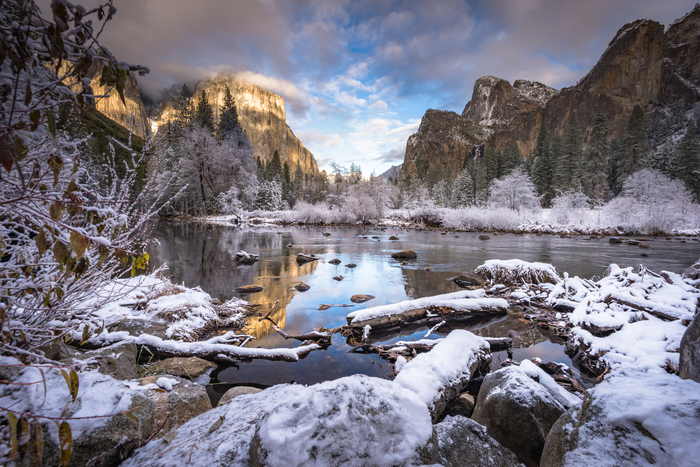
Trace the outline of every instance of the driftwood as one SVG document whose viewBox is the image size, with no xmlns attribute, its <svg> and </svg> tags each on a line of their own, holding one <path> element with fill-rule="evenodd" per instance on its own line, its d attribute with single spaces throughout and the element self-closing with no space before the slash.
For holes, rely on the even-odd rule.
<svg viewBox="0 0 700 467">
<path fill-rule="evenodd" d="M 610 304 L 612 302 L 640 311 L 648 313 L 662 320 L 667 321 L 673 321 L 678 319 L 678 318 L 667 314 L 661 311 L 639 305 L 628 301 L 616 296 L 611 295 L 607 295 L 604 300 L 605 304 Z"/>
<path fill-rule="evenodd" d="M 308 341 L 313 341 L 321 344 L 322 345 L 330 345 L 330 341 L 331 335 L 326 332 L 322 332 L 314 331 L 307 333 L 299 335 L 291 335 L 280 329 L 277 325 L 273 324 L 272 326 L 276 333 L 277 333 L 286 339 L 295 339 L 303 342 Z"/>
<path fill-rule="evenodd" d="M 332 307 L 353 307 L 356 305 L 344 304 L 320 304 L 319 306 L 319 310 L 326 310 Z"/>
</svg>

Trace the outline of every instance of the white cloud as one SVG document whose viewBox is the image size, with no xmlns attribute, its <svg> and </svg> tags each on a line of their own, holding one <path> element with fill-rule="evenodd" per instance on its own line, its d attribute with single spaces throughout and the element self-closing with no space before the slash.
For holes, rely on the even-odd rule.
<svg viewBox="0 0 700 467">
<path fill-rule="evenodd" d="M 388 106 L 386 102 L 380 99 L 371 104 L 368 109 L 377 110 L 387 110 Z"/>
</svg>

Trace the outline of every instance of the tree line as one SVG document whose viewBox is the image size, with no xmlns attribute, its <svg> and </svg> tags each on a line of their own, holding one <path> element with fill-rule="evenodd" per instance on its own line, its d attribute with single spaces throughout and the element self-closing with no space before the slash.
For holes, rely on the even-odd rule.
<svg viewBox="0 0 700 467">
<path fill-rule="evenodd" d="M 549 132 L 544 125 L 540 126 L 534 150 L 526 160 L 514 142 L 508 143 L 502 151 L 489 147 L 475 157 L 468 159 L 462 170 L 453 178 L 439 166 L 427 169 L 427 161 L 418 164 L 412 162 L 398 180 L 391 180 L 399 186 L 404 199 L 425 200 L 428 196 L 437 206 L 454 208 L 486 204 L 489 199 L 494 182 L 520 168 L 533 183 L 542 207 L 552 207 L 554 200 L 564 195 L 585 199 L 591 207 L 602 205 L 621 194 L 626 180 L 633 174 L 645 169 L 653 169 L 673 180 L 681 180 L 696 199 L 700 202 L 700 142 L 698 138 L 700 127 L 700 112 L 679 103 L 656 110 L 654 114 L 647 116 L 639 104 L 633 108 L 624 131 L 617 137 L 611 139 L 608 119 L 602 112 L 596 113 L 590 126 L 587 144 L 583 145 L 583 133 L 574 112 L 569 116 L 561 133 Z"/>
</svg>

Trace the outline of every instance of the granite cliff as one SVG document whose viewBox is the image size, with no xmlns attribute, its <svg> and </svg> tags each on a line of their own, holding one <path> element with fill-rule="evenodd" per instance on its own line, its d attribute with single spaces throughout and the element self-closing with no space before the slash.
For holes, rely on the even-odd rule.
<svg viewBox="0 0 700 467">
<path fill-rule="evenodd" d="M 460 115 L 454 112 L 428 110 L 422 120 L 418 132 L 408 138 L 402 173 L 412 161 L 419 168 L 431 168 L 441 163 L 445 172 L 455 175 L 466 163 L 467 158 L 480 154 L 484 147 L 502 149 L 510 142 L 515 142 L 524 157 L 532 153 L 540 127 L 544 125 L 550 134 L 561 133 L 569 116 L 575 113 L 586 144 L 593 117 L 598 112 L 605 113 L 610 124 L 611 136 L 615 137 L 623 131 L 634 106 L 639 104 L 646 111 L 681 100 L 691 103 L 700 102 L 700 4 L 696 6 L 692 11 L 672 24 L 665 30 L 663 25 L 651 20 L 640 20 L 624 25 L 613 38 L 595 66 L 574 86 L 557 91 L 537 82 L 518 80 L 512 85 L 506 80 L 489 76 L 479 78 L 475 83 L 471 100 Z"/>
<path fill-rule="evenodd" d="M 151 131 L 151 124 L 142 101 L 137 80 L 133 73 L 129 72 L 124 89 L 124 103 L 116 91 L 100 84 L 100 78 L 102 74 L 102 62 L 94 61 L 87 75 L 91 80 L 90 88 L 93 95 L 98 96 L 108 96 L 95 98 L 95 109 L 127 129 L 131 129 L 133 133 L 145 139 Z"/>
<path fill-rule="evenodd" d="M 304 174 L 307 181 L 318 176 L 319 172 L 317 163 L 313 155 L 294 134 L 286 122 L 285 102 L 282 97 L 255 85 L 237 81 L 232 76 L 218 75 L 198 83 L 195 89 L 195 101 L 203 89 L 206 93 L 217 123 L 221 112 L 225 88 L 228 86 L 236 103 L 240 122 L 253 146 L 254 156 L 266 162 L 271 160 L 275 150 L 279 151 L 282 164 L 288 162 L 292 176 L 298 167 Z M 159 111 L 158 125 L 160 127 L 175 119 L 175 112 L 170 102 L 163 102 Z"/>
</svg>

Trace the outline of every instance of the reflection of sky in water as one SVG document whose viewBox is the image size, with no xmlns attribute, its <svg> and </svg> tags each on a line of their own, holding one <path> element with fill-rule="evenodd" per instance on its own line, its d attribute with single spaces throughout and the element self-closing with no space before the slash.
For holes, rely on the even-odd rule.
<svg viewBox="0 0 700 467">
<path fill-rule="evenodd" d="M 622 244 L 610 244 L 607 239 L 593 240 L 583 236 L 566 239 L 557 236 L 515 235 L 492 235 L 489 241 L 479 240 L 476 232 L 442 234 L 438 232 L 364 227 L 340 227 L 330 228 L 277 226 L 256 228 L 232 228 L 195 224 L 161 223 L 157 229 L 161 245 L 150 250 L 153 265 L 168 262 L 173 281 L 190 286 L 198 285 L 213 296 L 224 300 L 237 295 L 233 290 L 240 285 L 256 284 L 265 286 L 264 292 L 244 296 L 247 300 L 260 305 L 259 311 L 265 315 L 275 301 L 280 300 L 270 317 L 290 334 L 301 334 L 320 327 L 332 328 L 346 324 L 346 315 L 354 310 L 459 290 L 449 279 L 462 271 L 472 270 L 488 259 L 518 259 L 553 263 L 558 271 L 586 277 L 602 275 L 609 263 L 636 266 L 641 263 L 656 271 L 664 269 L 680 272 L 700 256 L 700 242 L 654 238 L 648 251 Z M 294 381 L 308 384 L 357 373 L 385 377 L 392 373 L 392 367 L 374 355 L 348 354 L 349 347 L 341 336 L 335 334 L 331 347 L 324 351 L 314 351 L 298 363 L 256 361 L 225 369 L 218 374 L 219 379 L 234 384 L 268 385 Z M 251 347 L 297 347 L 299 341 L 285 340 L 271 329 L 270 322 L 253 319 L 248 332 L 258 337 L 250 343 Z M 546 341 L 515 351 L 515 360 L 535 357 L 570 364 L 562 346 Z M 398 334 L 382 337 L 380 343 L 423 338 L 427 328 L 404 330 Z M 351 304 L 350 297 L 356 294 L 374 295 L 376 299 L 350 307 L 332 307 L 326 310 L 318 310 L 320 304 Z M 419 258 L 404 267 L 389 254 L 404 249 L 414 249 Z M 234 256 L 240 250 L 260 255 L 260 261 L 252 266 L 235 265 Z M 510 324 L 494 322 L 484 335 L 505 335 Z M 320 255 L 319 261 L 298 265 L 294 259 L 300 253 Z M 311 285 L 310 291 L 299 292 L 292 287 L 301 281 Z M 485 323 L 474 322 L 458 325 L 468 329 L 483 328 Z M 505 359 L 505 353 L 495 353 L 493 367 L 498 368 L 498 359 Z M 388 241 L 390 235 L 399 235 L 400 241 Z M 342 262 L 336 266 L 327 262 L 334 258 Z M 353 270 L 344 266 L 350 262 L 358 264 Z M 339 283 L 331 278 L 337 275 L 345 276 Z M 430 337 L 436 338 L 445 335 L 437 332 Z M 323 231 L 331 232 L 332 236 L 322 236 Z"/>
</svg>

